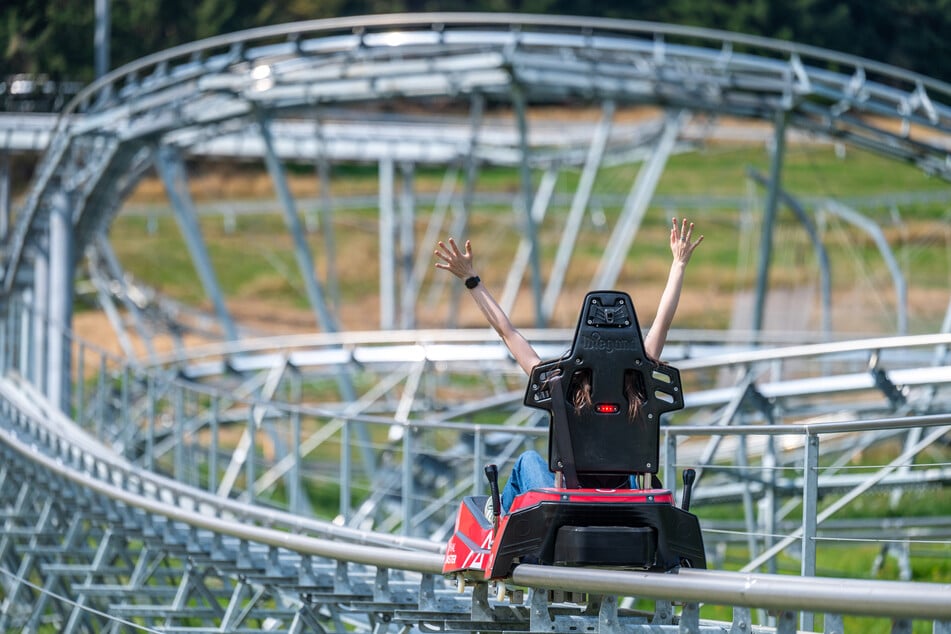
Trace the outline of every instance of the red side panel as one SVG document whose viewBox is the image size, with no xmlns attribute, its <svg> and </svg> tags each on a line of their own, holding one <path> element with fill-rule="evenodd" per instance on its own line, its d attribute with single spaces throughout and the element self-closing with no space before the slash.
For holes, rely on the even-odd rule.
<svg viewBox="0 0 951 634">
<path fill-rule="evenodd" d="M 485 571 L 486 561 L 492 547 L 493 533 L 491 525 L 471 498 L 465 498 L 460 506 L 453 534 L 448 542 L 444 560 L 443 573 L 446 574 L 469 570 Z"/>
</svg>

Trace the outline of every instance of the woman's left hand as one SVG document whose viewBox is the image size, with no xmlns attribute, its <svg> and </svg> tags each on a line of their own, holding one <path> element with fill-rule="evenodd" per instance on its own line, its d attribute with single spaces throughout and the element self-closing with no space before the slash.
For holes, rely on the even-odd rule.
<svg viewBox="0 0 951 634">
<path fill-rule="evenodd" d="M 464 280 L 468 278 L 476 275 L 473 262 L 470 240 L 466 240 L 464 247 L 464 251 L 461 251 L 453 238 L 450 238 L 448 246 L 442 241 L 438 242 L 434 255 L 442 261 L 434 263 L 437 268 L 445 269 L 457 277 Z"/>
</svg>

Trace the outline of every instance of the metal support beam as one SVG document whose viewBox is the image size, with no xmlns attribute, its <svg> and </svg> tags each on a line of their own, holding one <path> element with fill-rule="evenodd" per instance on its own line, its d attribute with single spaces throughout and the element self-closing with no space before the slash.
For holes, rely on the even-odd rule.
<svg viewBox="0 0 951 634">
<path fill-rule="evenodd" d="M 337 326 L 325 303 L 323 290 L 315 274 L 312 254 L 306 239 L 306 233 L 300 221 L 294 199 L 287 183 L 284 170 L 275 150 L 268 117 L 263 111 L 257 110 L 259 130 L 264 143 L 265 152 L 264 156 L 268 171 L 281 203 L 287 227 L 295 244 L 295 254 L 311 307 L 315 314 L 318 326 L 326 332 L 337 332 Z"/>
<path fill-rule="evenodd" d="M 316 124 L 316 154 L 317 174 L 319 186 L 319 205 L 318 216 L 320 229 L 323 236 L 325 271 L 325 282 L 330 305 L 335 309 L 339 311 L 341 301 L 336 266 L 336 253 L 335 232 L 333 224 L 333 202 L 331 182 L 332 169 L 331 160 L 328 155 L 324 127 L 319 117 Z"/>
<path fill-rule="evenodd" d="M 304 456 L 301 450 L 302 436 L 302 416 L 299 408 L 295 408 L 291 414 L 291 445 L 289 455 L 293 462 L 288 480 L 290 507 L 291 511 L 297 514 L 313 515 L 313 511 L 309 507 L 303 485 L 303 471 L 301 467 Z M 298 369 L 292 366 L 290 376 L 290 401 L 300 406 L 302 393 L 302 378 Z"/>
<path fill-rule="evenodd" d="M 379 252 L 380 296 L 380 329 L 389 330 L 395 328 L 396 296 L 396 254 L 395 250 L 396 230 L 394 203 L 394 161 L 388 157 L 379 161 Z"/>
<path fill-rule="evenodd" d="M 414 461 L 408 457 L 415 455 L 414 432 L 412 426 L 407 426 L 402 436 L 402 443 L 403 457 L 401 475 L 401 495 L 402 499 L 401 510 L 402 521 L 401 526 L 401 534 L 405 536 L 414 535 L 414 528 L 412 520 L 417 504 L 413 471 Z M 405 391 L 409 392 L 409 385 Z M 420 367 L 426 364 L 419 364 Z"/>
<path fill-rule="evenodd" d="M 760 467 L 763 472 L 763 480 L 764 490 L 758 502 L 758 525 L 763 536 L 762 540 L 765 549 L 769 549 L 776 540 L 777 510 L 776 471 L 780 464 L 776 444 L 775 436 L 770 436 L 765 439 L 765 446 L 762 453 Z M 767 568 L 766 572 L 777 573 L 777 567 L 776 558 L 771 558 L 765 562 Z"/>
<path fill-rule="evenodd" d="M 938 366 L 945 364 L 948 357 L 949 347 L 949 345 L 940 345 L 935 347 L 933 362 L 933 365 Z M 941 326 L 940 333 L 947 333 L 951 332 L 951 300 L 950 298 L 943 321 Z"/>
<path fill-rule="evenodd" d="M 592 288 L 614 288 L 625 258 L 636 235 L 679 134 L 690 115 L 688 111 L 680 111 L 676 114 L 667 116 L 664 127 L 652 150 L 650 155 L 639 171 L 625 202 L 624 207 L 612 233 L 592 282 Z"/>
<path fill-rule="evenodd" d="M 761 331 L 763 326 L 765 303 L 768 281 L 769 265 L 772 253 L 773 232 L 778 205 L 781 175 L 785 148 L 787 113 L 779 110 L 775 115 L 774 130 L 773 151 L 770 168 L 769 184 L 761 232 L 760 249 L 753 309 L 752 330 L 757 333 Z"/>
<path fill-rule="evenodd" d="M 664 445 L 665 449 L 664 460 L 664 482 L 668 489 L 675 493 L 676 491 L 676 472 L 677 450 L 677 436 L 669 432 L 669 427 L 663 427 L 664 433 Z"/>
<path fill-rule="evenodd" d="M 32 376 L 32 381 L 39 391 L 46 393 L 45 375 L 48 312 L 49 306 L 49 266 L 48 253 L 44 248 L 36 247 L 34 251 L 34 261 L 33 300 L 31 323 L 32 340 L 31 344 L 32 352 L 30 359 L 32 363 L 31 372 L 25 376 Z"/>
<path fill-rule="evenodd" d="M 802 523 L 803 529 L 801 563 L 801 576 L 816 576 L 816 549 L 818 492 L 819 448 L 819 439 L 817 435 L 812 434 L 806 437 L 803 465 L 803 482 Z M 802 630 L 811 631 L 813 626 L 813 617 L 811 613 L 803 612 L 801 619 Z"/>
<path fill-rule="evenodd" d="M 162 146 L 157 150 L 155 164 L 170 200 L 174 213 L 197 273 L 207 296 L 211 300 L 225 336 L 228 340 L 238 340 L 238 335 L 236 327 L 229 313 L 204 242 L 193 201 L 190 194 L 182 158 L 177 149 L 170 146 Z"/>
<path fill-rule="evenodd" d="M 15 329 L 14 320 L 15 312 L 13 306 L 14 302 L 7 301 L 3 303 L 0 313 L 0 377 L 13 367 L 11 358 L 14 339 L 12 335 Z"/>
<path fill-rule="evenodd" d="M 601 120 L 595 130 L 581 174 L 562 233 L 555 259 L 542 300 L 542 311 L 544 323 L 549 323 L 555 308 L 582 223 L 609 137 L 616 105 L 611 101 L 606 101 L 602 106 Z"/>
<path fill-rule="evenodd" d="M 526 101 L 523 88 L 514 80 L 511 86 L 511 91 L 519 137 L 520 153 L 520 171 L 521 191 L 523 199 L 523 238 L 527 238 L 530 244 L 529 259 L 531 270 L 531 285 L 536 326 L 541 328 L 544 324 L 544 319 L 542 307 L 542 291 L 537 230 L 536 224 L 533 218 L 533 197 L 534 189 L 529 162 L 530 154 L 529 131 L 526 112 Z"/>
<path fill-rule="evenodd" d="M 416 286 L 413 279 L 414 271 L 413 262 L 416 251 L 415 236 L 415 209 L 416 205 L 415 188 L 415 172 L 413 163 L 404 162 L 399 165 L 402 176 L 402 186 L 400 191 L 399 258 L 399 265 L 401 284 L 400 309 L 400 327 L 406 329 L 415 327 L 415 318 L 416 296 L 414 290 Z"/>
<path fill-rule="evenodd" d="M 738 438 L 735 455 L 735 462 L 738 468 L 737 477 L 742 484 L 741 500 L 742 504 L 747 547 L 750 558 L 754 557 L 759 551 L 756 526 L 756 517 L 754 501 L 754 487 L 759 485 L 751 476 L 748 436 L 743 435 Z"/>
<path fill-rule="evenodd" d="M 0 149 L 0 240 L 4 240 L 8 233 L 12 218 L 11 201 L 10 166 L 9 152 L 4 149 Z"/>
<path fill-rule="evenodd" d="M 17 363 L 20 374 L 29 380 L 33 374 L 32 365 L 36 352 L 31 338 L 33 326 L 33 288 L 25 288 L 21 294 L 21 301 L 17 307 L 19 314 L 19 332 L 13 332 L 10 336 L 17 336 L 19 341 L 18 347 L 19 353 L 18 358 L 12 362 Z"/>
<path fill-rule="evenodd" d="M 51 403 L 65 413 L 69 414 L 71 374 L 71 341 L 68 334 L 72 325 L 75 270 L 75 263 L 71 222 L 73 207 L 69 195 L 62 191 L 54 200 L 55 204 L 51 212 L 49 234 L 50 253 L 49 272 L 49 317 L 47 333 L 47 393 Z"/>
</svg>

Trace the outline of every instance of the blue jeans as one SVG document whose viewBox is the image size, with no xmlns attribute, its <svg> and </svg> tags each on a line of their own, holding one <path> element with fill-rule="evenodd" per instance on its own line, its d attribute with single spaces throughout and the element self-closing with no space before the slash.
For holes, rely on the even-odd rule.
<svg viewBox="0 0 951 634">
<path fill-rule="evenodd" d="M 537 488 L 549 488 L 554 486 L 554 474 L 549 470 L 547 462 L 536 450 L 528 450 L 520 455 L 514 465 L 509 478 L 501 494 L 502 513 L 508 512 L 515 497 L 529 490 Z"/>
<path fill-rule="evenodd" d="M 514 465 L 509 478 L 503 489 L 501 496 L 502 513 L 508 513 L 512 503 L 517 496 L 532 489 L 554 487 L 554 475 L 549 469 L 547 461 L 536 450 L 527 450 L 519 456 Z M 637 488 L 636 478 L 632 474 L 629 485 L 632 488 Z"/>
</svg>

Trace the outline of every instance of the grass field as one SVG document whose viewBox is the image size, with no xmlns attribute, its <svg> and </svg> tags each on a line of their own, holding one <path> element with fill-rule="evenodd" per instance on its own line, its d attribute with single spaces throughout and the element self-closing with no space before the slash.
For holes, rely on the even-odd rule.
<svg viewBox="0 0 951 634">
<path fill-rule="evenodd" d="M 840 154 L 830 145 L 794 145 L 788 148 L 782 185 L 802 202 L 822 231 L 832 270 L 834 331 L 884 334 L 896 331 L 896 299 L 891 275 L 870 235 L 819 209 L 821 199 L 834 198 L 853 206 L 881 226 L 908 285 L 909 332 L 934 332 L 947 310 L 951 273 L 951 189 L 948 183 L 927 176 L 918 169 L 855 150 Z M 736 296 L 750 291 L 755 283 L 761 210 L 765 192 L 748 178 L 749 170 L 767 174 L 770 156 L 762 146 L 714 145 L 671 157 L 617 284 L 635 294 L 642 323 L 648 323 L 665 279 L 669 258 L 666 237 L 671 215 L 689 215 L 706 238 L 692 261 L 675 327 L 723 329 L 735 322 Z M 308 330 L 314 327 L 293 251 L 293 247 L 266 173 L 256 167 L 197 167 L 191 182 L 197 205 L 256 202 L 255 212 L 230 217 L 212 213 L 202 216 L 202 227 L 221 287 L 238 319 L 255 319 L 263 311 L 287 330 Z M 187 303 L 207 305 L 201 285 L 172 215 L 162 211 L 164 196 L 158 183 L 146 179 L 111 228 L 112 243 L 127 271 L 147 284 Z M 339 309 L 344 328 L 367 329 L 367 315 L 378 315 L 378 215 L 375 207 L 338 207 L 333 215 Z M 565 302 L 556 312 L 552 326 L 573 326 L 577 299 L 586 292 L 621 205 L 637 173 L 638 165 L 602 168 L 566 282 Z M 769 285 L 772 290 L 811 288 L 812 306 L 794 320 L 795 330 L 818 329 L 818 265 L 812 244 L 794 215 L 784 206 L 778 213 Z M 483 280 L 499 293 L 519 241 L 520 217 L 507 205 L 480 203 L 477 193 L 465 237 L 472 240 Z M 543 279 L 550 270 L 579 173 L 563 169 L 556 185 L 559 203 L 553 204 L 540 231 L 540 259 Z M 375 166 L 349 166 L 335 171 L 332 195 L 339 200 L 356 195 L 375 196 L 377 184 Z M 309 165 L 290 168 L 292 189 L 300 200 L 299 214 L 313 217 L 318 182 Z M 512 170 L 489 168 L 480 171 L 476 192 L 518 192 L 518 175 Z M 443 172 L 421 168 L 416 171 L 416 194 L 421 198 L 439 189 Z M 320 276 L 329 269 L 321 230 L 307 238 Z M 440 325 L 445 319 L 445 307 L 416 307 L 420 326 Z M 532 324 L 527 281 L 513 315 L 517 323 Z M 459 319 L 462 326 L 482 326 L 481 317 L 463 303 Z M 431 208 L 418 205 L 415 240 L 421 240 Z M 424 282 L 423 297 L 437 276 L 430 273 Z M 898 196 L 915 193 L 917 200 L 901 202 Z M 418 251 L 431 252 L 432 245 L 417 244 Z"/>
<path fill-rule="evenodd" d="M 854 150 L 841 157 L 830 145 L 791 146 L 785 161 L 784 187 L 805 204 L 821 227 L 831 263 L 833 288 L 848 324 L 835 324 L 837 329 L 876 332 L 894 330 L 895 298 L 889 273 L 871 236 L 828 214 L 814 213 L 822 199 L 834 198 L 854 206 L 881 226 L 908 283 L 909 331 L 930 332 L 939 327 L 947 305 L 951 266 L 951 189 L 946 182 L 928 177 L 915 168 Z M 689 215 L 706 237 L 687 276 L 685 296 L 675 326 L 686 328 L 729 328 L 735 296 L 754 287 L 758 257 L 758 220 L 765 192 L 748 178 L 748 171 L 768 172 L 769 156 L 763 147 L 713 146 L 671 157 L 617 284 L 637 291 L 642 312 L 654 304 L 663 283 L 669 258 L 665 236 L 671 215 Z M 263 210 L 275 206 L 267 175 L 252 167 L 222 169 L 200 168 L 191 183 L 197 205 L 254 199 L 262 205 L 262 213 L 245 213 L 228 222 L 220 215 L 204 215 L 202 227 L 219 282 L 237 315 L 253 317 L 263 304 L 308 328 L 307 302 L 282 214 Z M 156 212 L 149 214 L 126 212 L 111 227 L 111 240 L 125 268 L 136 278 L 170 296 L 201 305 L 205 296 L 172 215 Z M 376 208 L 349 208 L 334 212 L 335 261 L 342 323 L 353 329 L 368 313 L 376 315 L 379 237 Z M 592 213 L 581 231 L 567 282 L 570 300 L 585 293 L 622 201 L 636 175 L 637 165 L 602 169 L 596 187 Z M 465 237 L 472 239 L 483 276 L 492 288 L 500 288 L 518 245 L 521 219 L 507 206 L 479 204 L 477 196 Z M 809 238 L 789 209 L 779 209 L 770 273 L 770 289 L 816 286 L 818 267 Z M 556 189 L 563 201 L 553 205 L 540 232 L 542 273 L 550 270 L 578 172 L 562 171 Z M 375 194 L 376 168 L 356 166 L 337 170 L 331 194 L 336 197 Z M 513 171 L 494 168 L 481 171 L 475 188 L 480 192 L 517 192 L 519 179 Z M 318 192 L 313 171 L 291 170 L 293 190 L 301 201 L 313 201 Z M 145 180 L 126 208 L 132 210 L 163 200 L 160 186 Z M 416 186 L 419 198 L 438 189 L 443 172 L 419 169 Z M 328 270 L 322 232 L 316 230 L 308 238 L 320 276 Z M 442 311 L 419 311 L 422 326 L 444 318 Z M 895 202 L 897 196 L 910 192 L 939 201 Z M 417 241 L 422 237 L 429 209 L 417 211 Z M 530 319 L 527 300 L 516 305 L 516 318 Z M 479 315 L 463 311 L 462 325 L 479 325 Z M 557 326 L 574 322 L 574 309 L 567 309 Z M 301 202 L 299 213 L 308 214 L 307 203 Z M 433 246 L 418 244 L 418 249 L 430 252 Z"/>
</svg>

